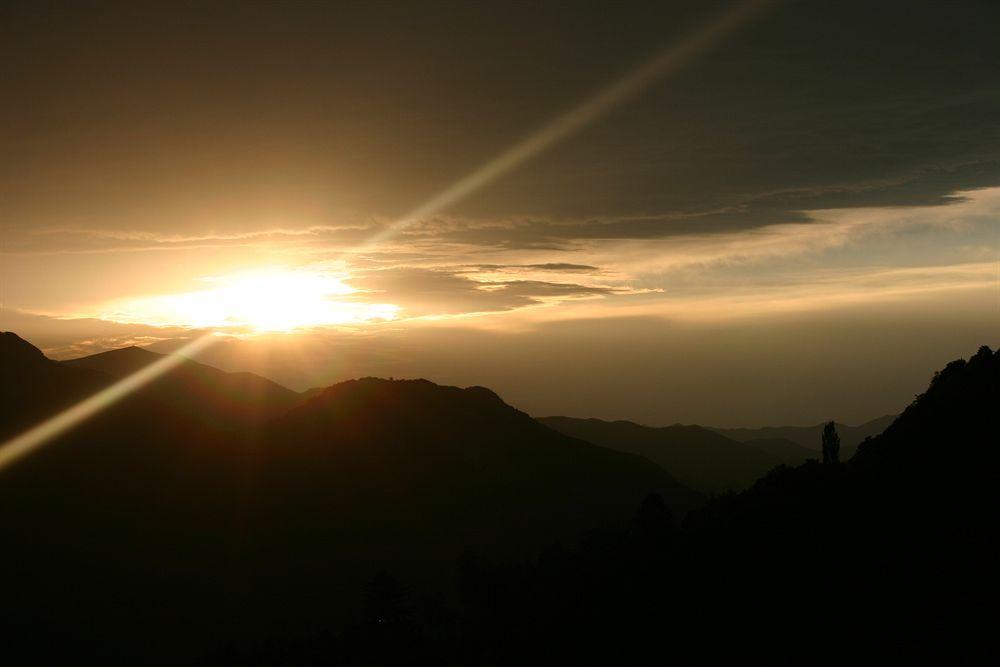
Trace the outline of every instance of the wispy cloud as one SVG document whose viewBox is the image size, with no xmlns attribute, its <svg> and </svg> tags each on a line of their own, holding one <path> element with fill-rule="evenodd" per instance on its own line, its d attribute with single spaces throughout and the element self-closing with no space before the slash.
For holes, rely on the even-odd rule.
<svg viewBox="0 0 1000 667">
<path fill-rule="evenodd" d="M 299 228 L 271 228 L 229 233 L 180 234 L 167 232 L 106 228 L 60 228 L 11 230 L 6 233 L 4 246 L 0 251 L 5 254 L 92 254 L 202 249 L 207 248 L 253 246 L 282 247 L 308 247 L 316 243 L 333 244 L 345 244 L 357 241 L 380 226 L 373 225 L 345 225 L 341 226 L 321 225 Z"/>
</svg>

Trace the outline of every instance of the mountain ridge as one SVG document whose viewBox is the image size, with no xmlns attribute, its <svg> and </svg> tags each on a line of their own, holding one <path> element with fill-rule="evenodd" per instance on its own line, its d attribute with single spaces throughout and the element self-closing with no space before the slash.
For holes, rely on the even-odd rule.
<svg viewBox="0 0 1000 667">
<path fill-rule="evenodd" d="M 213 418 L 169 408 L 184 403 L 182 382 L 149 383 L 0 473 L 0 520 L 6 545 L 0 563 L 14 580 L 5 593 L 13 617 L 0 623 L 20 637 L 52 624 L 67 630 L 66 645 L 114 648 L 133 662 L 159 640 L 162 627 L 185 639 L 152 658 L 167 665 L 193 661 L 208 646 L 295 631 L 319 622 L 346 622 L 364 592 L 362 584 L 383 568 L 398 572 L 424 590 L 449 591 L 455 562 L 469 549 L 509 560 L 532 554 L 555 537 L 571 544 L 593 526 L 620 521 L 650 491 L 665 495 L 681 514 L 703 500 L 649 460 L 564 436 L 538 423 L 483 387 L 444 387 L 428 381 L 367 378 L 341 383 L 269 420 L 221 429 Z M 97 379 L 79 399 L 116 381 L 114 377 L 76 364 L 60 364 L 18 344 L 19 353 L 35 359 L 31 369 L 18 373 L 0 357 L 0 387 L 42 419 L 65 405 L 52 403 L 58 388 L 76 378 Z M 24 392 L 24 379 L 36 376 L 38 392 Z M 47 601 L 60 599 L 58 619 Z"/>
<path fill-rule="evenodd" d="M 233 421 L 239 423 L 256 424 L 276 416 L 301 401 L 299 394 L 267 378 L 248 372 L 227 372 L 191 359 L 186 359 L 145 388 L 145 393 L 185 414 L 206 420 Z M 130 346 L 56 363 L 72 368 L 83 368 L 102 372 L 117 379 L 121 379 L 166 356 L 137 346 Z"/>
<path fill-rule="evenodd" d="M 717 495 L 678 524 L 655 497 L 644 502 L 629 525 L 597 534 L 576 550 L 555 549 L 528 565 L 470 567 L 465 585 L 469 592 L 465 619 L 488 618 L 475 629 L 479 651 L 501 663 L 541 654 L 555 644 L 563 662 L 613 663 L 626 645 L 636 664 L 652 664 L 668 657 L 685 665 L 745 660 L 749 656 L 843 664 L 863 655 L 898 660 L 901 655 L 973 662 L 990 647 L 991 617 L 981 613 L 993 603 L 995 564 L 993 541 L 1000 505 L 996 490 L 1000 435 L 1000 353 L 983 346 L 971 359 L 950 362 L 886 430 L 862 443 L 851 461 L 824 464 L 815 459 L 797 466 L 778 465 L 741 493 Z M 362 656 L 371 649 L 360 644 L 355 652 Z"/>
<path fill-rule="evenodd" d="M 538 421 L 566 434 L 604 446 L 641 455 L 653 461 L 675 476 L 683 483 L 706 493 L 716 493 L 743 488 L 771 468 L 782 463 L 783 459 L 756 447 L 735 441 L 701 426 L 676 424 L 664 427 L 650 427 L 623 420 L 578 419 L 566 417 L 542 417 Z"/>
<path fill-rule="evenodd" d="M 778 438 L 790 441 L 803 447 L 818 452 L 821 448 L 821 434 L 827 422 L 804 426 L 776 426 L 753 428 L 728 428 L 706 427 L 729 438 L 742 442 L 758 439 Z M 834 421 L 843 447 L 851 449 L 855 448 L 866 438 L 881 434 L 899 415 L 883 415 L 854 426 Z"/>
</svg>

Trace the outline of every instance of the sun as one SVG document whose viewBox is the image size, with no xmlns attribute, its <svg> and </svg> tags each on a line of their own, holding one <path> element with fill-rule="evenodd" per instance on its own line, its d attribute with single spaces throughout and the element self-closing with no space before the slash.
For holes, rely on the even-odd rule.
<svg viewBox="0 0 1000 667">
<path fill-rule="evenodd" d="M 101 318 L 115 321 L 200 328 L 247 329 L 257 332 L 284 332 L 320 326 L 355 324 L 396 319 L 400 307 L 390 304 L 369 303 L 356 298 L 357 290 L 344 282 L 344 276 L 303 270 L 272 269 L 203 278 L 213 286 L 203 290 L 132 299 L 114 304 Z"/>
</svg>

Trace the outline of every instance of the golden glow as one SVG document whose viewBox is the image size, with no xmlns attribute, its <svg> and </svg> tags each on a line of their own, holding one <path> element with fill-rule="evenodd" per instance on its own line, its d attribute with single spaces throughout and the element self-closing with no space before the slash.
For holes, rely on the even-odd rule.
<svg viewBox="0 0 1000 667">
<path fill-rule="evenodd" d="M 285 332 L 308 327 L 352 324 L 395 319 L 400 309 L 394 304 L 375 304 L 348 299 L 358 291 L 344 283 L 342 277 L 325 273 L 294 270 L 265 270 L 204 279 L 215 286 L 205 290 L 132 299 L 113 303 L 108 311 L 101 313 L 101 318 L 121 322 L 182 326 L 197 328 L 247 328 L 259 332 Z"/>
</svg>

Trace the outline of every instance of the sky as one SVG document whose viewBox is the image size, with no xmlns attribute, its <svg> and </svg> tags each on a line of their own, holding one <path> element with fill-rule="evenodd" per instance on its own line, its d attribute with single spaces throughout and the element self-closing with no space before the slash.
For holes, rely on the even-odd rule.
<svg viewBox="0 0 1000 667">
<path fill-rule="evenodd" d="M 208 329 L 226 334 L 198 358 L 228 370 L 253 370 L 299 390 L 365 375 L 420 377 L 451 384 L 488 386 L 527 412 L 729 426 L 814 423 L 829 418 L 855 423 L 901 410 L 945 362 L 1000 341 L 1000 8 L 996 2 L 751 2 L 410 3 L 75 3 L 5 2 L 0 15 L 0 328 L 17 332 L 56 358 L 71 358 L 132 343 L 168 352 Z"/>
</svg>

